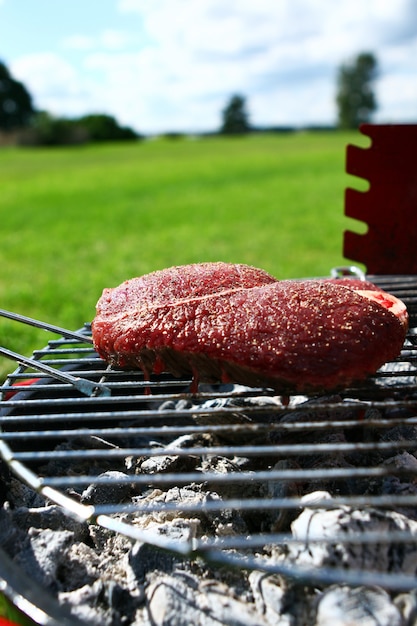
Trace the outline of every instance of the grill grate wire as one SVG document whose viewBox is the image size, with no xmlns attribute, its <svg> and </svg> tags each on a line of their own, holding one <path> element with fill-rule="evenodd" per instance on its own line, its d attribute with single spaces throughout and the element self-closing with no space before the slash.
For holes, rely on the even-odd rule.
<svg viewBox="0 0 417 626">
<path fill-rule="evenodd" d="M 401 355 L 365 383 L 326 398 L 288 398 L 276 396 L 271 390 L 202 385 L 197 394 L 190 393 L 191 380 L 162 375 L 145 380 L 141 372 L 114 370 L 97 357 L 91 344 L 91 329 L 88 323 L 75 336 L 49 340 L 47 347 L 33 352 L 33 361 L 110 390 L 110 396 L 91 395 L 28 364 L 20 364 L 1 387 L 0 455 L 19 479 L 72 516 L 192 559 L 199 555 L 211 562 L 281 574 L 311 584 L 377 584 L 389 589 L 408 590 L 416 587 L 417 579 L 414 575 L 332 567 L 310 569 L 280 561 L 274 562 L 262 553 L 265 545 L 290 546 L 305 543 L 288 532 L 258 530 L 244 534 L 196 537 L 181 542 L 135 525 L 135 516 L 150 512 L 194 514 L 236 511 L 240 514 L 288 512 L 296 517 L 306 506 L 303 496 L 292 494 L 291 486 L 309 483 L 333 490 L 332 498 L 321 497 L 307 505 L 317 511 L 343 508 L 389 510 L 412 509 L 417 518 L 417 493 L 363 493 L 363 485 L 394 478 L 417 482 L 417 467 L 398 467 L 373 461 L 381 455 L 415 454 L 417 443 L 409 429 L 417 428 L 417 340 L 416 335 L 417 277 L 366 277 L 404 300 L 410 313 L 411 327 Z M 100 461 L 119 469 L 127 457 L 134 460 L 176 457 L 180 460 L 226 458 L 232 471 L 223 473 L 185 464 L 185 468 L 151 473 L 135 472 L 128 475 L 110 478 L 102 471 L 90 472 Z M 191 485 L 226 489 L 222 498 L 196 502 L 151 502 L 145 497 L 149 490 Z M 365 532 L 341 536 L 308 538 L 311 543 L 381 544 L 391 542 L 416 545 L 415 535 L 406 530 L 388 535 L 384 532 Z M 80 496 L 88 486 L 110 484 L 129 484 L 136 494 L 134 501 L 85 504 Z M 360 460 L 357 466 L 327 466 L 316 460 L 355 454 Z M 319 441 L 322 434 L 346 432 L 349 441 Z M 192 447 L 183 447 L 174 441 L 188 436 L 198 438 Z M 278 494 L 252 492 L 256 485 L 267 485 Z M 303 467 L 278 465 L 303 456 Z M 400 427 L 404 432 L 398 440 L 383 436 Z M 250 470 L 242 469 L 235 459 L 249 459 Z M 61 442 L 70 442 L 71 449 L 62 449 Z M 206 445 L 203 440 L 208 433 L 211 438 Z"/>
</svg>

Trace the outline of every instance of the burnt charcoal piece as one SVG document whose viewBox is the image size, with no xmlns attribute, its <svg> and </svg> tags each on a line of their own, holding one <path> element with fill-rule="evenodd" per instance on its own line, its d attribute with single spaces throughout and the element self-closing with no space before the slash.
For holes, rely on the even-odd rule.
<svg viewBox="0 0 417 626">
<path fill-rule="evenodd" d="M 131 615 L 134 611 L 133 603 L 128 591 L 121 589 L 118 585 L 111 581 L 97 579 L 93 584 L 88 584 L 82 587 L 66 592 L 59 593 L 59 599 L 62 605 L 68 607 L 71 611 L 71 613 L 81 620 L 83 625 L 115 626 L 115 624 L 132 624 Z"/>
<path fill-rule="evenodd" d="M 16 563 L 29 575 L 41 585 L 54 591 L 59 588 L 58 572 L 59 568 L 66 558 L 66 552 L 73 539 L 73 535 L 70 531 L 64 530 L 58 531 L 34 529 L 28 533 L 27 544 L 23 550 L 15 558 Z"/>
<path fill-rule="evenodd" d="M 387 572 L 398 574 L 415 575 L 417 550 L 415 539 L 417 535 L 417 522 L 395 511 L 383 511 L 375 508 L 361 509 L 350 507 L 327 508 L 309 507 L 310 504 L 332 499 L 328 492 L 320 491 L 306 494 L 302 499 L 306 507 L 291 525 L 293 537 L 301 542 L 289 546 L 290 557 L 298 566 L 318 568 L 323 567 L 335 567 L 356 570 Z M 381 538 L 386 537 L 385 541 L 356 544 L 348 538 L 366 532 L 380 534 Z M 409 543 L 396 542 L 394 538 L 397 531 L 406 531 L 410 533 Z"/>
<path fill-rule="evenodd" d="M 109 501 L 116 502 L 122 502 L 128 498 L 132 490 L 132 485 L 124 480 L 128 478 L 127 474 L 117 471 L 107 471 L 98 476 L 101 478 L 106 478 L 107 482 L 104 483 L 92 484 L 84 490 L 81 496 L 81 502 L 84 504 L 105 504 Z M 118 482 L 118 480 L 122 480 L 124 482 Z"/>
<path fill-rule="evenodd" d="M 7 498 L 8 490 L 10 486 L 10 472 L 8 466 L 2 461 L 0 461 L 0 505 L 3 505 Z"/>
<path fill-rule="evenodd" d="M 377 587 L 373 588 L 361 587 L 353 589 L 348 587 L 334 586 L 324 592 L 318 601 L 317 614 L 315 626 L 344 626 L 351 624 L 373 626 L 400 626 L 404 624 L 399 610 L 395 605 L 386 591 Z"/>
<path fill-rule="evenodd" d="M 270 622 L 261 614 L 257 612 L 253 603 L 246 602 L 244 597 L 234 596 L 226 585 L 214 579 L 201 581 L 189 574 L 175 577 L 167 573 L 147 587 L 146 591 L 150 621 L 153 626 L 188 626 L 192 624 L 198 624 L 204 626 L 232 625 L 237 626 L 270 626 Z"/>
<path fill-rule="evenodd" d="M 182 559 L 174 554 L 151 545 L 137 542 L 132 548 L 129 554 L 129 564 L 133 572 L 135 577 L 139 584 L 144 584 L 148 572 L 159 573 L 172 573 L 175 568 L 180 565 Z"/>
<path fill-rule="evenodd" d="M 276 281 L 260 270 L 230 265 L 231 280 L 226 280 L 229 265 L 225 264 L 204 264 L 172 268 L 127 281 L 115 289 L 106 289 L 97 304 L 97 314 L 92 325 L 94 345 L 101 357 L 116 366 L 139 368 L 147 374 L 168 371 L 175 375 L 192 375 L 200 382 L 231 381 L 251 386 L 271 387 L 281 392 L 301 393 L 336 389 L 367 377 L 400 353 L 407 331 L 407 314 L 402 302 L 380 290 L 349 288 L 347 281 L 315 280 L 296 280 Z"/>
</svg>

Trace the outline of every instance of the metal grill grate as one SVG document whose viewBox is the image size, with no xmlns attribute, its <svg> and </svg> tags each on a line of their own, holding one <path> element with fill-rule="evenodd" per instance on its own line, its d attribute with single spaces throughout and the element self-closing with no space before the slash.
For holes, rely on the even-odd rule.
<svg viewBox="0 0 417 626">
<path fill-rule="evenodd" d="M 24 483 L 61 507 L 69 515 L 190 558 L 201 557 L 211 562 L 276 573 L 311 584 L 377 584 L 389 589 L 413 589 L 417 583 L 415 572 L 379 568 L 374 560 L 370 566 L 357 560 L 358 566 L 325 562 L 322 567 L 303 563 L 294 557 L 304 546 L 348 546 L 350 551 L 390 544 L 417 551 L 417 464 L 395 462 L 407 455 L 412 462 L 417 445 L 417 342 L 416 337 L 417 281 L 416 276 L 384 277 L 367 277 L 404 300 L 409 310 L 412 325 L 400 357 L 362 384 L 324 398 L 293 397 L 289 399 L 274 395 L 270 390 L 221 385 L 201 386 L 197 395 L 189 392 L 191 381 L 163 375 L 145 380 L 141 372 L 114 370 L 97 357 L 91 345 L 89 324 L 77 333 L 86 339 L 64 337 L 54 340 L 33 355 L 34 360 L 73 377 L 93 383 L 86 390 L 22 363 L 2 386 L 0 454 L 5 462 Z M 306 533 L 291 532 L 291 525 L 306 509 L 312 513 L 309 524 L 313 523 L 315 513 L 360 511 L 374 515 L 406 512 L 411 524 L 389 527 L 362 524 L 360 531 L 339 532 L 330 536 L 307 528 Z M 195 536 L 177 539 L 143 527 L 137 520 L 150 513 L 222 520 L 222 533 L 214 523 Z M 85 498 L 86 490 L 95 488 L 106 495 L 99 503 Z M 180 498 L 149 497 L 153 489 L 164 494 L 176 487 Z M 195 500 L 180 497 L 182 488 L 188 487 L 201 496 Z M 234 515 L 245 520 L 245 530 L 240 532 L 233 525 Z M 114 486 L 127 487 L 121 500 L 111 494 Z M 102 388 L 110 391 L 109 397 L 93 391 Z M 223 528 L 230 521 L 229 532 Z M 305 495 L 316 494 L 306 501 Z"/>
</svg>

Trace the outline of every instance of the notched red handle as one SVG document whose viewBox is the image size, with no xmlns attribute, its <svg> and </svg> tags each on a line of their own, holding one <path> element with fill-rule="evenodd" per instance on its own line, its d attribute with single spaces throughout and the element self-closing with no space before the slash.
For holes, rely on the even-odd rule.
<svg viewBox="0 0 417 626">
<path fill-rule="evenodd" d="M 359 234 L 352 231 L 344 231 L 344 257 L 364 264 L 369 274 L 410 274 L 417 273 L 417 255 L 416 251 L 417 229 L 417 125 L 373 125 L 367 124 L 361 126 L 360 131 L 371 139 L 371 147 L 363 148 L 351 145 L 347 146 L 346 172 L 367 180 L 370 185 L 369 190 L 364 192 L 348 188 L 345 194 L 345 216 L 364 222 L 368 227 L 366 234 Z"/>
</svg>

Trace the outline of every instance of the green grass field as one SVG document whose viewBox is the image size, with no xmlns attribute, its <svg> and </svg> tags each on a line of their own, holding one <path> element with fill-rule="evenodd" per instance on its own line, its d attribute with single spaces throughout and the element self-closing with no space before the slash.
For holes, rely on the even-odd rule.
<svg viewBox="0 0 417 626">
<path fill-rule="evenodd" d="M 344 188 L 352 182 L 344 172 L 347 143 L 365 144 L 360 133 L 316 133 L 250 135 L 242 138 L 215 137 L 202 139 L 158 140 L 127 144 L 90 145 L 86 147 L 21 149 L 0 149 L 0 200 L 1 240 L 0 307 L 73 329 L 92 319 L 96 302 L 104 287 L 115 286 L 127 278 L 173 265 L 214 260 L 248 263 L 265 269 L 279 278 L 327 275 L 333 266 L 347 263 L 342 254 L 343 232 L 350 224 L 343 214 Z M 50 334 L 0 318 L 0 345 L 28 354 L 48 341 Z M 15 368 L 12 362 L 0 360 L 0 375 Z"/>
</svg>

